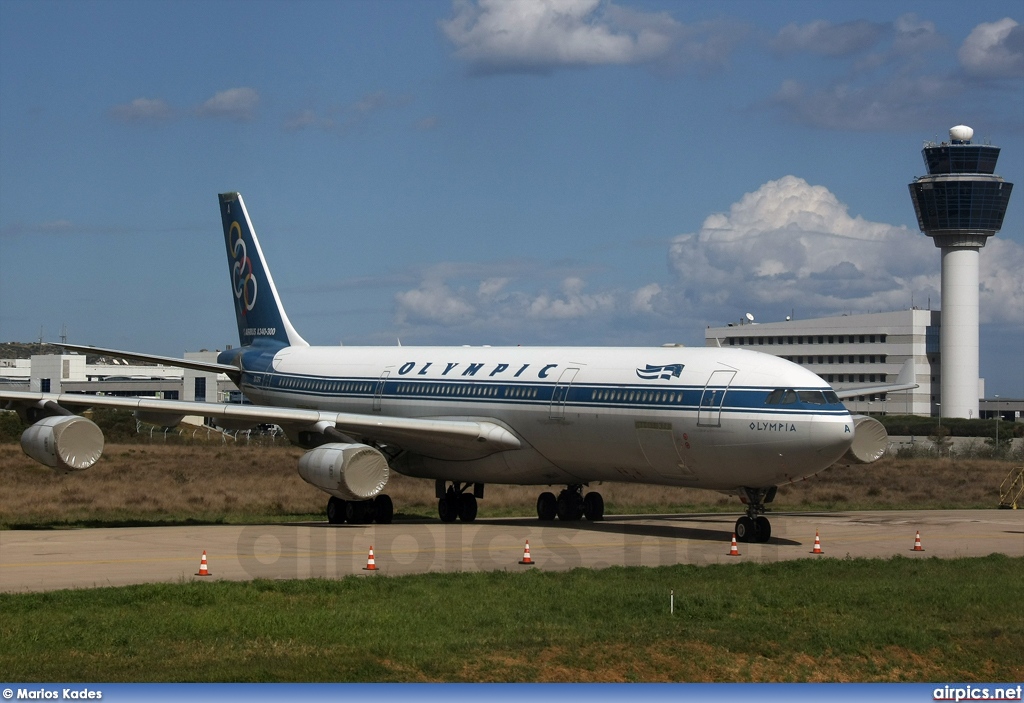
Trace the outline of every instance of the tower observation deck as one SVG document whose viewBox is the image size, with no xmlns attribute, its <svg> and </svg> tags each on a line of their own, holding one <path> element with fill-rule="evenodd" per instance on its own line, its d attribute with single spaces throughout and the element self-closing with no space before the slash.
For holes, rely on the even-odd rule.
<svg viewBox="0 0 1024 703">
<path fill-rule="evenodd" d="M 927 143 L 922 151 L 928 172 L 908 185 L 920 229 L 940 248 L 942 261 L 940 342 L 941 366 L 941 415 L 949 417 L 978 417 L 979 383 L 979 252 L 991 236 L 1001 229 L 1013 185 L 994 173 L 1000 150 L 996 146 L 971 144 L 973 129 L 959 125 L 949 130 L 950 142 Z"/>
</svg>

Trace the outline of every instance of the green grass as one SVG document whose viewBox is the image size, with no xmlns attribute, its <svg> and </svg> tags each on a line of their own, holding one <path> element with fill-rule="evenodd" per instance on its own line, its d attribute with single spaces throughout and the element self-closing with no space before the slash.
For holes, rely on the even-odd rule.
<svg viewBox="0 0 1024 703">
<path fill-rule="evenodd" d="M 1023 559 L 995 555 L 980 559 L 802 560 L 770 564 L 747 563 L 709 567 L 615 568 L 599 571 L 437 574 L 296 581 L 208 582 L 0 595 L 0 671 L 7 680 L 42 681 L 480 681 L 855 680 L 859 681 L 1020 680 L 1024 675 Z M 668 614 L 670 588 L 675 590 L 675 615 Z"/>
</svg>

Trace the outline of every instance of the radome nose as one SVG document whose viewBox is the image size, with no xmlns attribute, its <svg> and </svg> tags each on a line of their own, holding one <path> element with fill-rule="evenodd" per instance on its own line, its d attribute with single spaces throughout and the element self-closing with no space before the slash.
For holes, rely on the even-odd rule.
<svg viewBox="0 0 1024 703">
<path fill-rule="evenodd" d="M 854 424 L 849 413 L 841 415 L 829 416 L 816 416 L 811 422 L 811 439 L 816 453 L 824 459 L 828 460 L 830 464 L 843 456 L 850 447 L 854 438 Z"/>
</svg>

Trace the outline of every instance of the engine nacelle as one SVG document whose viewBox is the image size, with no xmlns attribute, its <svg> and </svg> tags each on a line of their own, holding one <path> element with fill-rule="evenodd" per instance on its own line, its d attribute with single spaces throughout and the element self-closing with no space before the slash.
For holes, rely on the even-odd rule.
<svg viewBox="0 0 1024 703">
<path fill-rule="evenodd" d="M 844 455 L 836 462 L 842 464 L 868 464 L 879 460 L 885 453 L 888 446 L 888 433 L 880 422 L 869 416 L 859 415 L 854 415 L 853 419 L 855 426 L 853 443 Z"/>
<path fill-rule="evenodd" d="M 302 456 L 299 462 L 299 473 L 302 479 L 314 486 L 336 497 L 346 500 L 365 500 L 373 498 L 383 490 L 389 478 L 389 465 L 383 454 L 374 448 L 361 444 L 329 443 L 313 449 Z"/>
<path fill-rule="evenodd" d="M 21 447 L 26 454 L 40 463 L 63 472 L 77 471 L 87 469 L 94 465 L 101 457 L 104 445 L 104 437 L 98 426 L 86 418 L 72 415 L 47 416 L 25 430 L 21 437 Z"/>
</svg>

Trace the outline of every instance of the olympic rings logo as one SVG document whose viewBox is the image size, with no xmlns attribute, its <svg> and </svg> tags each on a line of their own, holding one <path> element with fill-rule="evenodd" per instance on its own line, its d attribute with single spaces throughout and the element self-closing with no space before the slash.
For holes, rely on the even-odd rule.
<svg viewBox="0 0 1024 703">
<path fill-rule="evenodd" d="M 229 244 L 232 256 L 234 260 L 232 267 L 232 284 L 235 297 L 243 303 L 246 311 L 251 311 L 256 303 L 257 295 L 257 280 L 253 273 L 252 261 L 247 255 L 247 250 L 245 242 L 242 237 L 240 225 L 237 221 L 231 224 L 229 231 Z"/>
</svg>

